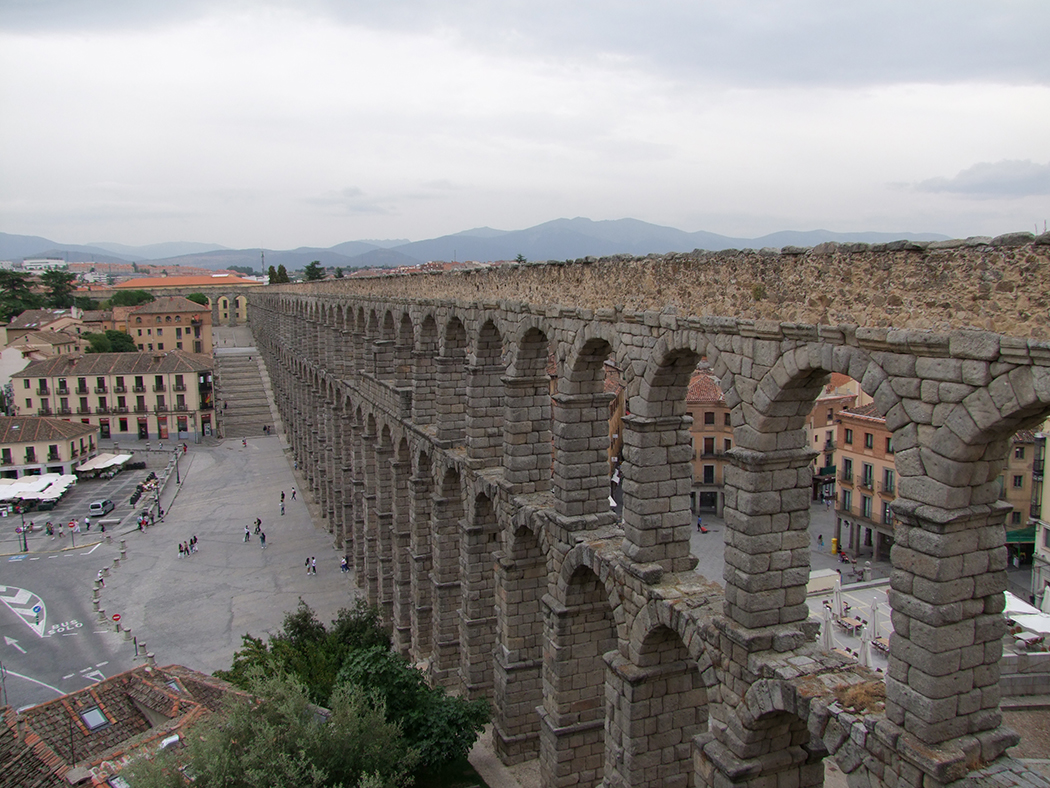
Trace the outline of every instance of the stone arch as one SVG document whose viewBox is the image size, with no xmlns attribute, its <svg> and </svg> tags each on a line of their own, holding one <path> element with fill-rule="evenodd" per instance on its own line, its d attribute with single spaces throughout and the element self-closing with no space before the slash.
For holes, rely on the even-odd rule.
<svg viewBox="0 0 1050 788">
<path fill-rule="evenodd" d="M 451 315 L 446 322 L 441 340 L 441 354 L 434 361 L 436 381 L 436 410 L 439 445 L 446 448 L 462 442 L 465 436 L 466 418 L 466 371 L 467 335 L 463 322 L 455 315 Z"/>
<path fill-rule="evenodd" d="M 398 325 L 394 353 L 394 379 L 395 385 L 401 388 L 406 388 L 411 385 L 413 376 L 413 352 L 415 348 L 415 330 L 410 313 L 406 311 L 401 314 Z"/>
<path fill-rule="evenodd" d="M 426 446 L 415 448 L 414 472 L 410 482 L 410 504 L 409 517 L 410 539 L 410 578 L 411 596 L 414 603 L 411 607 L 411 655 L 417 660 L 422 660 L 430 657 L 433 631 L 432 612 L 433 586 L 431 577 L 432 563 L 431 515 L 434 498 L 434 486 L 432 461 Z"/>
<path fill-rule="evenodd" d="M 504 360 L 504 340 L 493 318 L 487 318 L 482 324 L 473 341 L 467 369 L 467 383 L 466 387 L 467 407 L 465 427 L 469 460 L 473 468 L 494 467 L 500 464 L 503 446 L 503 426 L 505 395 L 503 378 L 506 371 Z"/>
<path fill-rule="evenodd" d="M 412 415 L 415 422 L 422 425 L 432 424 L 435 420 L 437 412 L 436 393 L 436 359 L 440 352 L 440 340 L 437 322 L 433 314 L 428 312 L 422 318 L 416 346 L 413 352 L 413 375 L 412 382 L 413 388 Z"/>
<path fill-rule="evenodd" d="M 463 485 L 459 470 L 453 465 L 434 468 L 440 476 L 433 501 L 432 551 L 433 561 L 432 576 L 432 638 L 433 652 L 430 669 L 433 680 L 447 686 L 460 686 L 461 678 L 458 673 L 460 662 L 459 620 L 462 596 L 460 568 L 461 522 L 464 516 Z"/>
<path fill-rule="evenodd" d="M 473 698 L 484 697 L 491 693 L 493 677 L 493 651 L 496 641 L 496 611 L 494 601 L 495 588 L 494 555 L 498 551 L 500 533 L 492 499 L 483 492 L 476 495 L 463 523 L 460 536 L 460 570 L 462 597 L 459 638 L 460 642 L 460 671 L 466 695 Z"/>
<path fill-rule="evenodd" d="M 505 379 L 506 402 L 504 419 L 503 450 L 504 475 L 516 494 L 525 494 L 547 491 L 551 485 L 552 455 L 551 428 L 551 385 L 547 367 L 550 351 L 548 335 L 539 325 L 530 324 L 512 345 L 512 356 Z"/>
<path fill-rule="evenodd" d="M 566 561 L 560 576 L 564 579 L 561 602 L 549 596 L 545 598 L 545 641 L 543 672 L 544 701 L 541 710 L 541 774 L 544 786 L 597 786 L 607 775 L 602 754 L 606 748 L 606 654 L 619 655 L 616 617 L 610 602 L 609 589 L 582 557 L 574 562 Z"/>
</svg>

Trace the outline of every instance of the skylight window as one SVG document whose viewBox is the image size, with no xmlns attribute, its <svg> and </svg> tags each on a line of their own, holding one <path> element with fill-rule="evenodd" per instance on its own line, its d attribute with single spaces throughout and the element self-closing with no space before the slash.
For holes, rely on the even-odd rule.
<svg viewBox="0 0 1050 788">
<path fill-rule="evenodd" d="M 110 723 L 107 718 L 100 708 L 96 706 L 89 709 L 81 713 L 81 718 L 90 731 L 94 731 Z"/>
</svg>

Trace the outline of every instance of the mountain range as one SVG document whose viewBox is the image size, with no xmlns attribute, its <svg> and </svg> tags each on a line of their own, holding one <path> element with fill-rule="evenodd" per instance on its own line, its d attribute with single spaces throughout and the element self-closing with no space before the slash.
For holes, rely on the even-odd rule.
<svg viewBox="0 0 1050 788">
<path fill-rule="evenodd" d="M 70 262 L 149 262 L 155 265 L 188 265 L 218 270 L 236 266 L 284 265 L 287 270 L 299 270 L 315 259 L 327 267 L 355 268 L 412 266 L 429 261 L 479 261 L 514 260 L 519 254 L 530 260 L 558 260 L 617 254 L 641 255 L 688 251 L 815 245 L 828 241 L 880 243 L 893 240 L 934 241 L 948 238 L 934 233 L 831 232 L 826 230 L 782 231 L 755 238 L 736 238 L 702 231 L 689 232 L 632 219 L 595 221 L 585 218 L 555 220 L 521 230 L 509 231 L 480 227 L 432 239 L 411 242 L 404 239 L 348 241 L 328 248 L 302 247 L 290 250 L 232 249 L 213 244 L 174 242 L 135 247 L 109 242 L 80 245 L 63 244 L 41 237 L 0 233 L 0 259 L 19 260 L 28 257 L 61 257 Z"/>
</svg>

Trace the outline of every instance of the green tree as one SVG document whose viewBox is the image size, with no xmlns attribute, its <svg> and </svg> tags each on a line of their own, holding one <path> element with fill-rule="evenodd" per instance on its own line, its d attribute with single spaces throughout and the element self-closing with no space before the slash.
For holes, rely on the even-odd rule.
<svg viewBox="0 0 1050 788">
<path fill-rule="evenodd" d="M 208 306 L 208 297 L 204 294 L 199 292 L 195 292 L 187 296 L 186 295 L 187 299 L 203 306 Z"/>
<path fill-rule="evenodd" d="M 152 758 L 134 762 L 127 771 L 128 782 L 139 788 L 186 788 L 181 768 L 193 776 L 193 785 L 205 788 L 252 788 L 259 786 L 308 786 L 312 788 L 400 788 L 407 785 L 419 757 L 407 745 L 398 728 L 385 720 L 383 705 L 350 684 L 332 694 L 328 715 L 310 703 L 304 686 L 293 677 L 252 675 L 249 688 L 255 699 L 232 698 L 220 712 L 192 727 L 184 738 L 186 749 L 162 751 Z"/>
<path fill-rule="evenodd" d="M 43 304 L 43 299 L 37 294 L 32 291 L 28 273 L 0 269 L 0 322 L 8 322 L 13 317 L 29 309 L 40 308 Z"/>
<path fill-rule="evenodd" d="M 527 263 L 527 258 L 523 255 L 519 253 L 515 258 L 515 262 L 520 264 Z"/>
<path fill-rule="evenodd" d="M 87 352 L 92 353 L 115 352 L 138 352 L 138 348 L 132 336 L 119 330 L 109 329 L 102 333 L 88 333 L 83 335 L 90 345 Z"/>
<path fill-rule="evenodd" d="M 73 293 L 77 279 L 76 275 L 70 272 L 57 269 L 51 269 L 44 272 L 40 277 L 42 282 L 48 289 L 47 306 L 54 308 L 67 308 L 74 305 Z"/>
<path fill-rule="evenodd" d="M 74 296 L 74 306 L 83 310 L 98 310 L 100 305 L 98 301 L 85 296 Z"/>
<path fill-rule="evenodd" d="M 374 648 L 352 650 L 338 676 L 338 687 L 349 683 L 368 691 L 384 701 L 389 721 L 399 724 L 406 739 L 419 752 L 421 769 L 436 771 L 467 755 L 490 716 L 488 704 L 484 699 L 472 700 L 447 695 L 444 687 L 429 687 L 423 673 L 415 668 L 405 657 L 388 649 Z"/>
<path fill-rule="evenodd" d="M 283 264 L 279 264 L 277 271 L 277 283 L 289 283 L 290 281 L 286 268 Z"/>
<path fill-rule="evenodd" d="M 316 260 L 308 264 L 304 269 L 304 273 L 306 281 L 316 281 L 323 280 L 326 275 L 326 270 L 321 266 L 320 261 Z"/>
<path fill-rule="evenodd" d="M 151 302 L 155 300 L 154 296 L 147 291 L 143 290 L 128 290 L 115 293 L 108 301 L 108 306 L 137 306 L 141 304 Z"/>
<path fill-rule="evenodd" d="M 335 278 L 340 279 L 344 278 L 344 273 L 342 267 L 335 267 Z"/>
<path fill-rule="evenodd" d="M 268 274 L 268 284 L 274 284 L 278 283 L 277 281 L 278 275 L 275 267 L 271 264 L 268 269 L 267 276 Z"/>
<path fill-rule="evenodd" d="M 248 266 L 242 266 L 232 265 L 227 267 L 229 270 L 244 274 L 250 276 L 256 275 L 256 271 L 252 267 Z"/>
</svg>

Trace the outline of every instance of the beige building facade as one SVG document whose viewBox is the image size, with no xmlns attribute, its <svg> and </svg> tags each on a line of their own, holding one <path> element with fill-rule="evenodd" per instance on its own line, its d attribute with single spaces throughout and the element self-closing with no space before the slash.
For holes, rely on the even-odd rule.
<svg viewBox="0 0 1050 788">
<path fill-rule="evenodd" d="M 119 329 L 131 335 L 139 350 L 145 352 L 176 350 L 211 355 L 213 351 L 211 310 L 182 296 L 159 296 L 154 301 L 129 309 L 116 308 L 113 315 Z"/>
<path fill-rule="evenodd" d="M 105 353 L 58 357 L 34 363 L 12 376 L 15 404 L 20 415 L 55 416 L 98 426 L 101 439 L 176 440 L 196 440 L 214 430 L 212 357 L 178 351 L 147 353 Z"/>
<path fill-rule="evenodd" d="M 0 478 L 19 478 L 23 476 L 50 473 L 71 474 L 81 463 L 97 455 L 99 436 L 98 425 L 70 422 L 61 419 L 31 416 L 21 417 L 0 416 Z"/>
</svg>

